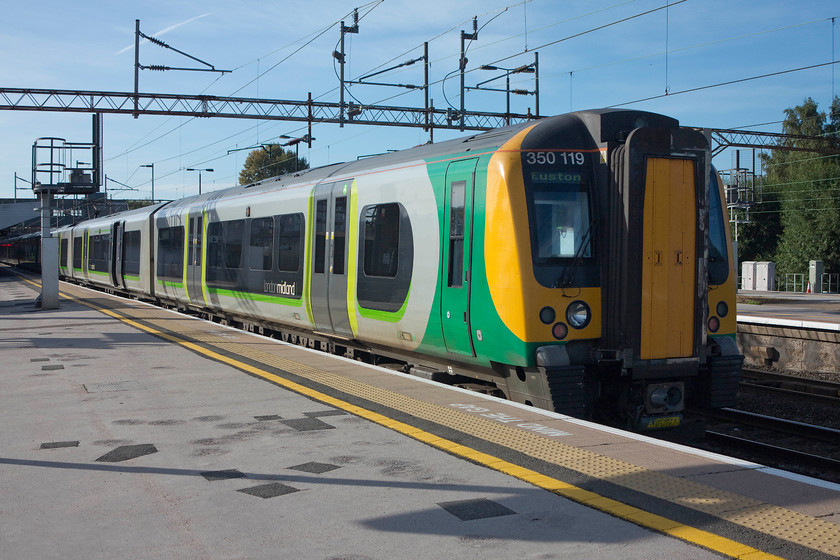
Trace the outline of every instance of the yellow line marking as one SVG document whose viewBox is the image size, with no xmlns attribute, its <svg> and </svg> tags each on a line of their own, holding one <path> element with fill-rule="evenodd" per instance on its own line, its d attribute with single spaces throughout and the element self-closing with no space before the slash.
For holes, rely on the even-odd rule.
<svg viewBox="0 0 840 560">
<path fill-rule="evenodd" d="M 596 509 L 638 525 L 734 558 L 745 560 L 784 560 L 779 557 L 738 542 L 605 497 L 490 455 L 456 443 L 375 412 L 356 406 L 258 368 L 202 347 L 196 344 L 139 323 L 115 312 L 66 294 L 61 294 L 65 298 L 105 314 L 133 327 L 166 340 L 213 359 L 334 407 L 369 420 L 382 426 L 432 446 L 528 483 L 586 506 Z M 29 283 L 36 284 L 24 278 Z"/>
</svg>

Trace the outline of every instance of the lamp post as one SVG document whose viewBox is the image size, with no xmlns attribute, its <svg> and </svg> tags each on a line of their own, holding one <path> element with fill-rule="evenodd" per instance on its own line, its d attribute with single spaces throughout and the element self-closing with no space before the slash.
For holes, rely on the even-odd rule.
<svg viewBox="0 0 840 560">
<path fill-rule="evenodd" d="M 145 168 L 151 168 L 151 193 L 152 205 L 155 201 L 154 184 L 154 163 L 150 164 L 143 164 L 138 167 Z"/>
<path fill-rule="evenodd" d="M 201 176 L 202 178 L 202 172 L 212 172 L 215 170 L 211 168 L 204 168 L 200 169 L 196 168 L 187 168 L 186 171 L 196 171 L 199 173 L 198 194 L 200 195 L 202 192 L 202 181 Z"/>
</svg>

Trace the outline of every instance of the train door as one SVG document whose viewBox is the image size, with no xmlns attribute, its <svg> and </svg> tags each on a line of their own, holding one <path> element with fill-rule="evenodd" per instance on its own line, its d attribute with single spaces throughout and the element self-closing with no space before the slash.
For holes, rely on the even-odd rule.
<svg viewBox="0 0 840 560">
<path fill-rule="evenodd" d="M 695 162 L 689 159 L 650 157 L 646 161 L 642 265 L 641 336 L 640 359 L 659 359 L 669 357 L 687 357 L 692 355 L 694 346 L 695 242 L 697 217 L 695 175 Z"/>
<path fill-rule="evenodd" d="M 475 356 L 470 326 L 471 258 L 474 187 L 477 158 L 451 162 L 446 170 L 443 239 L 441 244 L 443 260 L 441 270 L 441 306 L 440 310 L 444 341 L 447 351 L 457 354 Z"/>
<path fill-rule="evenodd" d="M 697 296 L 706 292 L 706 273 L 700 269 L 706 241 L 703 232 L 708 229 L 704 171 L 707 167 L 708 143 L 703 134 L 687 129 L 651 128 L 638 128 L 627 137 L 626 144 L 616 148 L 611 156 L 616 189 L 611 191 L 609 250 L 611 264 L 605 286 L 606 344 L 626 350 L 633 349 L 636 359 L 656 367 L 656 360 L 696 357 L 703 340 L 705 299 Z M 633 368 L 642 372 L 638 362 Z"/>
<path fill-rule="evenodd" d="M 82 251 L 82 278 L 86 279 L 90 279 L 89 270 L 89 230 L 84 228 L 83 232 Z"/>
<path fill-rule="evenodd" d="M 111 263 L 110 272 L 112 285 L 116 287 L 124 288 L 123 269 L 123 250 L 124 220 L 111 224 L 111 252 L 109 256 Z"/>
<path fill-rule="evenodd" d="M 348 205 L 351 180 L 341 182 L 317 185 L 314 195 L 314 231 L 311 264 L 310 297 L 313 317 L 317 331 L 349 338 L 352 337 L 347 304 L 347 268 L 349 249 L 347 242 L 348 236 Z"/>
<path fill-rule="evenodd" d="M 187 292 L 190 302 L 200 304 L 204 304 L 203 284 L 202 280 L 203 244 L 203 218 L 201 214 L 194 216 L 189 216 L 187 237 L 185 283 Z"/>
</svg>

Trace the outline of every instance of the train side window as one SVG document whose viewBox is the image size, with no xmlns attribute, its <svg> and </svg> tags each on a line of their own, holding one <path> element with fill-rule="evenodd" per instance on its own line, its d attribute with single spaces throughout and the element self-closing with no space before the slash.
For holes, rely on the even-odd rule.
<svg viewBox="0 0 840 560">
<path fill-rule="evenodd" d="M 209 222 L 207 229 L 207 247 L 206 266 L 209 268 L 221 268 L 224 264 L 222 247 L 222 222 Z"/>
<path fill-rule="evenodd" d="M 69 243 L 67 238 L 63 238 L 60 240 L 59 257 L 60 267 L 67 267 L 68 249 Z"/>
<path fill-rule="evenodd" d="M 278 226 L 278 270 L 286 272 L 297 272 L 301 267 L 301 262 L 302 250 L 301 246 L 303 226 L 303 215 L 299 213 L 277 216 L 276 219 Z"/>
<path fill-rule="evenodd" d="M 357 299 L 361 308 L 396 313 L 404 304 L 408 295 L 412 278 L 414 241 L 411 223 L 406 210 L 399 202 L 365 206 L 361 211 L 359 221 L 360 240 L 359 238 L 358 258 L 361 264 L 357 273 Z"/>
<path fill-rule="evenodd" d="M 73 237 L 73 253 L 72 264 L 74 269 L 78 270 L 82 270 L 82 265 L 83 241 L 82 237 Z"/>
<path fill-rule="evenodd" d="M 241 259 L 242 261 L 242 247 L 244 239 L 245 224 L 245 220 L 234 220 L 232 221 L 224 222 L 224 256 L 226 268 L 233 269 L 238 269 L 242 268 Z"/>
<path fill-rule="evenodd" d="M 134 231 L 125 231 L 123 237 L 123 274 L 136 276 L 140 274 L 140 253 L 141 233 L 138 229 Z"/>
<path fill-rule="evenodd" d="M 316 205 L 315 228 L 315 240 L 314 273 L 325 273 L 326 237 L 327 209 L 327 199 L 317 201 Z"/>
<path fill-rule="evenodd" d="M 157 273 L 159 277 L 176 281 L 183 281 L 184 247 L 184 226 L 175 226 L 173 227 L 164 227 L 158 229 L 158 235 Z"/>
<path fill-rule="evenodd" d="M 333 265 L 332 270 L 332 274 L 339 274 L 343 275 L 345 271 L 346 229 L 347 197 L 337 197 L 335 200 L 334 225 Z"/>
<path fill-rule="evenodd" d="M 450 210 L 449 243 L 448 287 L 460 287 L 463 283 L 464 240 L 466 181 L 452 181 L 450 188 Z"/>
<path fill-rule="evenodd" d="M 366 276 L 395 277 L 397 273 L 399 257 L 399 225 L 400 213 L 399 206 L 395 203 L 367 207 L 364 216 L 364 272 Z"/>
<path fill-rule="evenodd" d="M 251 220 L 249 248 L 249 268 L 252 270 L 262 270 L 264 271 L 272 269 L 273 240 L 273 233 L 274 229 L 272 216 L 271 217 L 255 218 Z"/>
<path fill-rule="evenodd" d="M 91 235 L 89 239 L 89 248 L 88 267 L 90 271 L 107 272 L 110 270 L 110 253 L 111 241 L 110 234 L 98 234 L 96 235 Z"/>
</svg>

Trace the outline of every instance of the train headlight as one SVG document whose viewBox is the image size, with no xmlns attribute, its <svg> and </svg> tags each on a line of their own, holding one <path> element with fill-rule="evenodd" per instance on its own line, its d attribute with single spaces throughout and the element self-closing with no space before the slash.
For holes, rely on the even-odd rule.
<svg viewBox="0 0 840 560">
<path fill-rule="evenodd" d="M 577 300 L 571 303 L 566 310 L 566 318 L 569 325 L 576 329 L 581 329 L 587 326 L 591 319 L 591 311 L 589 306 L 585 302 Z"/>
<path fill-rule="evenodd" d="M 540 310 L 539 315 L 540 321 L 546 325 L 551 324 L 555 321 L 556 316 L 556 312 L 553 308 L 549 306 L 545 306 Z"/>
</svg>

